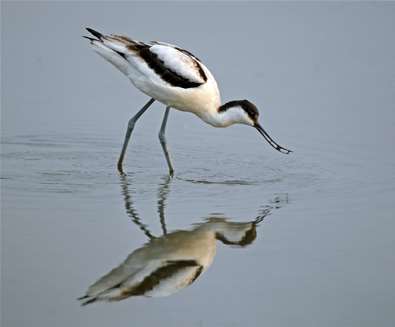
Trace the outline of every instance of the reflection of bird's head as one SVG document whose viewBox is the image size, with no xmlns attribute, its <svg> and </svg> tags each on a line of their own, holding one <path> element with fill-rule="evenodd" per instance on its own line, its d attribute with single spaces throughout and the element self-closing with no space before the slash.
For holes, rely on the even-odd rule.
<svg viewBox="0 0 395 327">
<path fill-rule="evenodd" d="M 215 233 L 216 239 L 227 245 L 238 246 L 243 247 L 248 245 L 252 243 L 256 238 L 256 230 L 257 222 L 230 222 L 223 218 L 209 218 L 205 225 L 211 230 Z"/>
</svg>

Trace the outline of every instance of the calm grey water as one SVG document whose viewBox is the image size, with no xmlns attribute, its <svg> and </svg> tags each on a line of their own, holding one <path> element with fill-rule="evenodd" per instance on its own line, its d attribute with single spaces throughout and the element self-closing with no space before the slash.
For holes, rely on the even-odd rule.
<svg viewBox="0 0 395 327">
<path fill-rule="evenodd" d="M 2 160 L 1 183 L 2 259 L 2 326 L 238 326 L 393 326 L 395 322 L 395 235 L 395 153 L 395 47 L 393 41 L 395 26 L 395 5 L 390 3 L 365 4 L 361 3 L 312 4 L 294 3 L 231 4 L 131 3 L 21 3 L 2 2 Z M 166 179 L 166 166 L 157 135 L 164 109 L 155 103 L 137 125 L 125 163 L 127 176 L 124 180 L 116 173 L 115 166 L 127 121 L 147 100 L 125 78 L 92 52 L 81 37 L 85 25 L 110 33 L 124 33 L 143 40 L 156 39 L 178 44 L 196 53 L 212 71 L 220 84 L 223 100 L 248 98 L 260 107 L 262 124 L 278 143 L 295 151 L 288 156 L 277 153 L 251 128 L 240 126 L 215 130 L 188 114 L 171 111 L 167 135 L 176 171 L 173 180 Z M 91 283 L 120 263 L 134 250 L 148 240 L 141 226 L 157 237 L 164 231 L 187 230 L 213 216 L 237 222 L 253 221 L 263 210 L 271 212 L 258 227 L 256 241 L 242 249 L 219 243 L 212 266 L 190 286 L 171 296 L 162 298 L 131 298 L 115 303 L 100 303 L 81 308 L 77 300 Z"/>
</svg>

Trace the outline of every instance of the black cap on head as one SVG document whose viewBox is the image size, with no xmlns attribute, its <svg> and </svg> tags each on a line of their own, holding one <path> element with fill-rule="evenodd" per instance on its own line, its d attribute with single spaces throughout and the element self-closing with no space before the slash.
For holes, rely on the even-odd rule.
<svg viewBox="0 0 395 327">
<path fill-rule="evenodd" d="M 215 234 L 216 238 L 226 245 L 240 246 L 242 247 L 246 246 L 250 244 L 255 240 L 257 235 L 256 230 L 256 224 L 253 223 L 249 229 L 245 231 L 240 235 L 237 234 L 233 235 L 230 234 L 226 235 L 226 233 L 220 231 Z"/>
<path fill-rule="evenodd" d="M 257 107 L 251 102 L 247 100 L 234 100 L 229 102 L 228 102 L 219 107 L 219 112 L 222 112 L 227 110 L 230 108 L 234 107 L 238 107 L 242 108 L 253 122 L 254 123 L 258 122 L 259 113 Z"/>
<path fill-rule="evenodd" d="M 256 106 L 251 102 L 247 100 L 241 100 L 240 103 L 240 105 L 245 112 L 247 113 L 251 120 L 255 123 L 258 121 L 259 113 L 259 112 Z"/>
</svg>

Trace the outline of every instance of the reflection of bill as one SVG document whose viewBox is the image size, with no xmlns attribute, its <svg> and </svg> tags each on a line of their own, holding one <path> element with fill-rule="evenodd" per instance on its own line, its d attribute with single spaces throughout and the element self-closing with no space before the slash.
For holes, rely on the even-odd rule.
<svg viewBox="0 0 395 327">
<path fill-rule="evenodd" d="M 194 282 L 211 264 L 216 252 L 216 241 L 219 240 L 225 244 L 235 246 L 246 246 L 252 243 L 256 237 L 256 227 L 270 212 L 271 208 L 266 206 L 261 215 L 253 221 L 247 222 L 231 222 L 224 218 L 214 217 L 206 219 L 203 223 L 196 224 L 192 230 L 179 230 L 156 237 L 152 235 L 141 221 L 134 208 L 127 187 L 127 183 L 122 184 L 126 208 L 128 213 L 150 239 L 148 243 L 132 252 L 122 264 L 111 271 L 89 287 L 85 295 L 79 299 L 84 305 L 98 301 L 118 301 L 133 296 L 141 296 L 156 297 L 167 296 L 177 292 Z M 158 201 L 163 231 L 166 231 L 163 214 L 165 199 L 167 193 L 160 190 L 159 197 L 165 196 Z M 162 185 L 162 189 L 168 189 L 168 182 Z"/>
</svg>

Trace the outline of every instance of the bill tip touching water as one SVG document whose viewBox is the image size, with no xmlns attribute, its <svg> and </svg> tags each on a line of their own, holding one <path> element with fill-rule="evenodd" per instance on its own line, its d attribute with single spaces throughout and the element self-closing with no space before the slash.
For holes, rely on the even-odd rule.
<svg viewBox="0 0 395 327">
<path fill-rule="evenodd" d="M 87 31 L 93 36 L 84 36 L 90 43 L 93 49 L 101 56 L 128 77 L 135 87 L 151 98 L 129 121 L 121 152 L 117 165 L 118 171 L 123 175 L 123 163 L 126 151 L 132 132 L 137 121 L 150 106 L 156 101 L 165 104 L 166 108 L 159 133 L 159 138 L 166 160 L 170 175 L 173 176 L 174 170 L 166 140 L 165 131 L 169 113 L 171 108 L 181 111 L 192 113 L 208 124 L 214 127 L 226 127 L 236 124 L 241 124 L 254 127 L 274 149 L 284 154 L 288 154 L 292 151 L 281 146 L 266 132 L 258 121 L 259 115 L 257 107 L 251 102 L 247 100 L 235 100 L 222 104 L 218 87 L 216 80 L 206 66 L 192 53 L 175 45 L 157 41 L 145 42 L 138 41 L 122 35 L 104 35 L 88 27 Z"/>
</svg>

